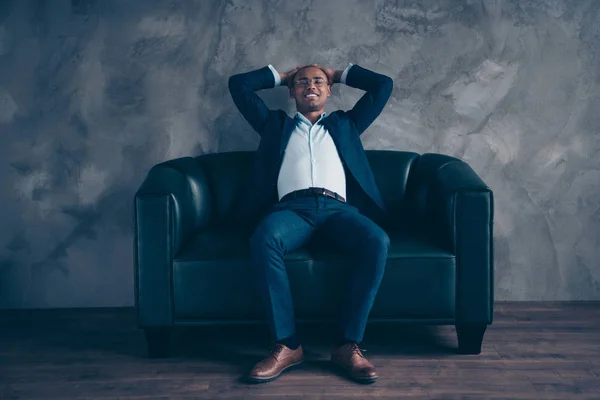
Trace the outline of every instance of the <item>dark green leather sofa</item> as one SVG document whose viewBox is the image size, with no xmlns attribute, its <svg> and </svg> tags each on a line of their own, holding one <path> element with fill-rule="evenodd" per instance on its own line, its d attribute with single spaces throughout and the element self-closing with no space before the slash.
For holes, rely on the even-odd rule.
<svg viewBox="0 0 600 400">
<path fill-rule="evenodd" d="M 174 326 L 263 322 L 263 316 L 258 293 L 254 288 L 249 266 L 249 244 L 250 230 L 231 221 L 232 208 L 250 171 L 253 151 L 240 151 L 174 159 L 154 165 L 134 196 L 135 301 L 138 325 L 145 333 L 150 357 L 167 356 L 170 329 Z M 412 322 L 428 324 L 454 324 L 456 328 L 460 353 L 479 354 L 484 333 L 493 318 L 493 193 L 466 162 L 445 155 L 381 150 L 367 150 L 367 155 L 384 201 L 390 212 L 388 232 L 391 241 L 385 273 L 369 321 Z M 308 246 L 286 255 L 286 261 L 299 322 L 308 321 L 334 321 L 340 286 L 336 278 L 343 274 L 344 257 L 323 248 Z"/>
</svg>

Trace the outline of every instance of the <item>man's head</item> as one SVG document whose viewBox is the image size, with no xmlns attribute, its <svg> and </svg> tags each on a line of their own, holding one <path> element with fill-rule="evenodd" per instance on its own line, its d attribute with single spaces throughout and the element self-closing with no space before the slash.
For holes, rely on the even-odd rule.
<svg viewBox="0 0 600 400">
<path fill-rule="evenodd" d="M 331 88 L 328 82 L 327 75 L 318 67 L 309 66 L 299 69 L 291 79 L 290 86 L 290 98 L 295 99 L 298 112 L 318 111 L 323 109 L 327 100 L 331 93 Z"/>
</svg>

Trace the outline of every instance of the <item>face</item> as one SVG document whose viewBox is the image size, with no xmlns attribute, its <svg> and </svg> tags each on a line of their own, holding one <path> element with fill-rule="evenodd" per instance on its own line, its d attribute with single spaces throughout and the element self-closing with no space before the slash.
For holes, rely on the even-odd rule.
<svg viewBox="0 0 600 400">
<path fill-rule="evenodd" d="M 317 111 L 323 109 L 327 100 L 331 93 L 331 89 L 328 84 L 327 77 L 321 69 L 314 67 L 307 67 L 298 71 L 293 79 L 290 89 L 290 97 L 295 99 L 298 112 Z"/>
</svg>

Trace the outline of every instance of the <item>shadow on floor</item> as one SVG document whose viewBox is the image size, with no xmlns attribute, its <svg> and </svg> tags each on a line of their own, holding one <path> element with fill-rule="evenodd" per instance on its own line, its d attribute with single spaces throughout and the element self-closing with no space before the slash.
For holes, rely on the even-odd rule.
<svg viewBox="0 0 600 400">
<path fill-rule="evenodd" d="M 136 327 L 134 313 L 130 310 L 96 310 L 83 312 L 79 310 L 71 313 L 64 311 L 60 313 L 46 312 L 37 317 L 35 313 L 15 314 L 0 335 L 5 343 L 27 343 L 34 350 L 70 351 L 76 359 L 88 357 L 122 357 L 143 360 L 148 359 L 144 332 Z M 168 362 L 178 360 L 214 362 L 222 366 L 233 366 L 242 370 L 249 367 L 269 353 L 269 335 L 266 325 L 242 326 L 180 327 L 172 329 Z M 361 348 L 366 350 L 365 355 L 394 355 L 402 357 L 425 356 L 442 357 L 456 353 L 456 337 L 452 326 L 440 326 L 401 324 L 369 324 Z M 298 324 L 297 331 L 305 352 L 305 368 L 330 370 L 327 362 L 334 337 L 334 324 Z"/>
<path fill-rule="evenodd" d="M 267 354 L 269 346 L 269 338 L 268 331 L 262 327 L 253 326 L 249 327 L 190 327 L 175 329 L 171 342 L 170 353 L 173 357 L 210 359 L 215 361 L 239 364 L 242 361 L 254 362 Z M 440 334 L 439 327 L 433 326 L 409 325 L 383 325 L 381 326 L 370 326 L 360 347 L 366 350 L 366 354 L 427 355 L 431 356 L 452 354 L 456 353 L 456 343 L 448 333 Z M 333 327 L 325 325 L 298 326 L 298 335 L 302 343 L 307 361 L 316 361 L 328 359 L 331 346 L 334 341 Z"/>
</svg>

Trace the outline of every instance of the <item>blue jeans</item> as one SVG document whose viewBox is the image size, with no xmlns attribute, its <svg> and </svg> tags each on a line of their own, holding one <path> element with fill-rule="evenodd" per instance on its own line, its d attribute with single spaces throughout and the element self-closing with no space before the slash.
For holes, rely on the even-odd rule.
<svg viewBox="0 0 600 400">
<path fill-rule="evenodd" d="M 273 341 L 281 340 L 295 334 L 295 318 L 289 282 L 283 259 L 284 255 L 307 244 L 314 232 L 318 231 L 327 243 L 342 251 L 349 261 L 354 261 L 353 268 L 349 268 L 349 285 L 343 299 L 340 318 L 340 335 L 346 340 L 362 341 L 368 317 L 383 276 L 389 247 L 389 237 L 383 229 L 370 219 L 360 213 L 356 207 L 322 195 L 301 197 L 274 204 L 269 213 L 263 218 L 250 238 L 251 258 L 252 266 L 258 279 L 258 285 Z"/>
</svg>

